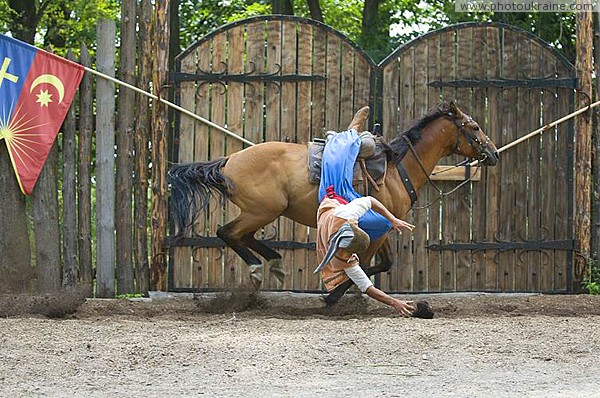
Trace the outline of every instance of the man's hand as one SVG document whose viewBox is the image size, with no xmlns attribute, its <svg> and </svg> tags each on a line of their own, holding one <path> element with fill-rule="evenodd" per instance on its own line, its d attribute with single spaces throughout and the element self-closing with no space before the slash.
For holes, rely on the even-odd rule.
<svg viewBox="0 0 600 398">
<path fill-rule="evenodd" d="M 395 300 L 395 301 L 392 305 L 400 316 L 405 317 L 411 317 L 413 312 L 414 312 L 415 308 L 413 305 L 413 301 L 409 301 Z"/>
<path fill-rule="evenodd" d="M 404 228 L 408 229 L 412 231 L 415 226 L 394 216 L 380 201 L 373 197 L 368 196 L 371 199 L 372 209 L 382 215 L 392 223 L 392 227 L 401 234 L 401 229 Z"/>
<path fill-rule="evenodd" d="M 415 228 L 415 225 L 413 225 L 403 220 L 393 217 L 393 219 L 389 221 L 393 222 L 392 223 L 392 227 L 398 232 L 401 233 L 401 228 L 405 228 L 411 231 Z"/>
</svg>

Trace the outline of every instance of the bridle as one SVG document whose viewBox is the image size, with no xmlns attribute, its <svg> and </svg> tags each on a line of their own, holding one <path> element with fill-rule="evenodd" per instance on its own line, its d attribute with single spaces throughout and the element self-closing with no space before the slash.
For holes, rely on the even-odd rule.
<svg viewBox="0 0 600 398">
<path fill-rule="evenodd" d="M 453 121 L 457 128 L 457 135 L 456 144 L 454 152 L 460 153 L 460 134 L 462 133 L 465 137 L 468 145 L 472 147 L 479 155 L 475 159 L 481 162 L 485 160 L 487 156 L 484 152 L 484 148 L 489 144 L 490 138 L 486 136 L 486 142 L 481 142 L 478 137 L 469 133 L 465 127 L 470 123 L 472 123 L 475 121 L 469 115 L 463 114 L 465 116 L 464 119 L 459 120 L 452 112 L 448 116 L 452 117 Z"/>
<path fill-rule="evenodd" d="M 478 157 L 474 158 L 479 162 L 476 170 L 465 180 L 449 191 L 445 192 L 437 186 L 431 178 L 418 154 L 409 138 L 405 135 L 402 136 L 412 153 L 431 186 L 438 192 L 439 196 L 434 200 L 422 206 L 412 208 L 415 210 L 420 210 L 428 208 L 442 199 L 442 197 L 450 195 L 472 180 L 480 168 L 479 163 L 483 162 L 488 156 L 483 152 L 485 148 L 490 141 L 489 136 L 484 143 L 477 137 L 470 134 L 465 127 L 474 121 L 470 116 L 464 114 L 465 118 L 460 120 L 452 112 L 446 115 L 451 117 L 457 128 L 457 132 L 456 145 L 454 149 L 454 153 L 461 153 L 459 146 L 460 144 L 460 134 L 464 134 L 468 144 L 478 153 Z M 467 159 L 437 174 L 442 173 L 469 163 L 469 159 Z"/>
</svg>

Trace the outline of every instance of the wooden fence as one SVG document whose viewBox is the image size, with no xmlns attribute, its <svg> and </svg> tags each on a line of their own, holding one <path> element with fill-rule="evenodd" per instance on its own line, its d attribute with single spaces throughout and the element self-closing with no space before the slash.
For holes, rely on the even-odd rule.
<svg viewBox="0 0 600 398">
<path fill-rule="evenodd" d="M 157 146 L 150 144 L 149 106 L 144 102 L 135 115 L 127 117 L 126 106 L 133 110 L 138 99 L 124 88 L 117 90 L 113 82 L 86 73 L 61 129 L 61 133 L 52 149 L 31 197 L 28 215 L 32 221 L 28 232 L 33 243 L 33 268 L 28 260 L 18 264 L 20 275 L 3 277 L 0 281 L 0 291 L 51 293 L 63 289 L 85 288 L 85 294 L 100 297 L 113 297 L 118 294 L 147 294 L 149 287 L 149 269 L 147 237 L 149 229 L 148 204 L 148 148 Z M 116 24 L 114 20 L 100 20 L 98 24 L 98 45 L 96 49 L 96 70 L 114 77 L 116 69 Z M 68 57 L 92 68 L 93 62 L 87 47 L 82 46 L 80 58 Z M 116 179 L 120 175 L 129 181 L 129 190 Z M 120 70 L 124 70 L 125 50 L 121 50 Z M 148 81 L 142 79 L 139 85 L 148 90 Z M 141 73 L 150 73 L 150 67 L 137 69 Z M 128 146 L 123 142 L 132 142 L 135 134 L 135 146 Z M 134 194 L 131 188 L 133 179 L 137 187 Z M 140 244 L 133 248 L 133 237 Z M 134 45 L 126 48 L 135 54 Z M 0 253 L 10 259 L 12 253 Z M 138 123 L 136 130 L 132 128 L 134 120 Z M 135 166 L 132 161 L 135 153 L 137 160 Z M 146 30 L 149 26 L 142 26 L 138 31 Z M 144 4 L 147 12 L 152 5 Z M 145 45 L 151 38 L 146 35 Z M 136 204 L 134 222 L 134 200 Z M 119 252 L 127 254 L 121 258 Z"/>
<path fill-rule="evenodd" d="M 375 116 L 369 123 L 381 122 L 387 139 L 398 134 L 440 99 L 458 100 L 459 106 L 475 118 L 499 147 L 572 110 L 576 84 L 574 68 L 554 50 L 534 36 L 519 29 L 501 24 L 462 24 L 432 32 L 403 45 L 378 65 L 340 33 L 314 21 L 292 17 L 270 16 L 247 19 L 224 27 L 206 36 L 177 57 L 176 84 L 180 105 L 257 143 L 274 140 L 304 143 L 328 130 L 344 130 L 357 109 L 370 104 Z M 375 280 L 386 291 L 566 291 L 569 285 L 573 252 L 572 209 L 573 124 L 565 123 L 554 130 L 503 153 L 499 166 L 484 170 L 481 181 L 472 182 L 438 203 L 423 210 L 414 210 L 410 217 L 417 226 L 413 234 L 393 241 L 396 251 L 393 269 Z M 248 268 L 230 248 L 177 246 L 170 249 L 169 290 L 182 291 L 229 288 L 247 283 Z M 312 230 L 282 218 L 263 230 L 262 237 L 280 246 L 287 275 L 283 285 L 265 271 L 264 289 L 321 290 L 319 279 L 311 274 L 317 262 L 310 244 L 315 238 Z M 204 161 L 241 150 L 242 143 L 181 114 L 176 123 L 174 158 L 176 162 Z M 231 204 L 223 208 L 212 202 L 207 216 L 196 225 L 194 236 L 214 236 L 216 228 L 234 217 L 237 209 Z M 436 191 L 424 187 L 415 208 L 436 199 Z M 440 181 L 443 190 L 450 190 L 457 182 Z M 455 164 L 457 158 L 446 158 L 445 164 Z M 292 250 L 285 242 L 297 242 Z"/>
</svg>

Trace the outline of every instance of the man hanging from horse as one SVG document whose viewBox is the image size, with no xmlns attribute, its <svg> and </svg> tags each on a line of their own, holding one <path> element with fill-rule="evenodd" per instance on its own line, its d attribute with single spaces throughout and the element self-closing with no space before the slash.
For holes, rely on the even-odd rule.
<svg viewBox="0 0 600 398">
<path fill-rule="evenodd" d="M 412 230 L 414 225 L 397 218 L 378 200 L 370 196 L 362 197 L 352 188 L 353 167 L 360 150 L 362 140 L 354 129 L 337 134 L 330 134 L 323 153 L 319 197 L 321 199 L 317 214 L 317 258 L 321 261 L 314 273 L 320 272 L 324 285 L 329 292 L 350 279 L 354 282 L 361 292 L 378 301 L 393 307 L 400 316 L 411 317 L 415 309 L 412 301 L 404 301 L 392 297 L 374 286 L 360 265 L 360 259 L 357 254 L 366 250 L 372 239 L 379 239 L 392 228 L 401 233 L 402 228 Z"/>
</svg>

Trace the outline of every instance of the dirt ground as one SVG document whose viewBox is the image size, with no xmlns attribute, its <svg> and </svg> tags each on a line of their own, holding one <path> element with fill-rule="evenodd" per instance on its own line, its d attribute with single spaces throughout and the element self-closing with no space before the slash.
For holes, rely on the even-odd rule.
<svg viewBox="0 0 600 398">
<path fill-rule="evenodd" d="M 324 309 L 318 294 L 266 293 L 255 295 L 238 292 L 234 294 L 210 294 L 172 298 L 157 297 L 139 300 L 84 300 L 72 294 L 49 297 L 0 296 L 0 397 L 192 397 L 507 397 L 600 397 L 600 296 L 461 294 L 408 296 L 429 301 L 436 312 L 434 319 L 406 319 L 395 316 L 391 310 L 367 298 L 348 295 L 332 310 Z"/>
</svg>

